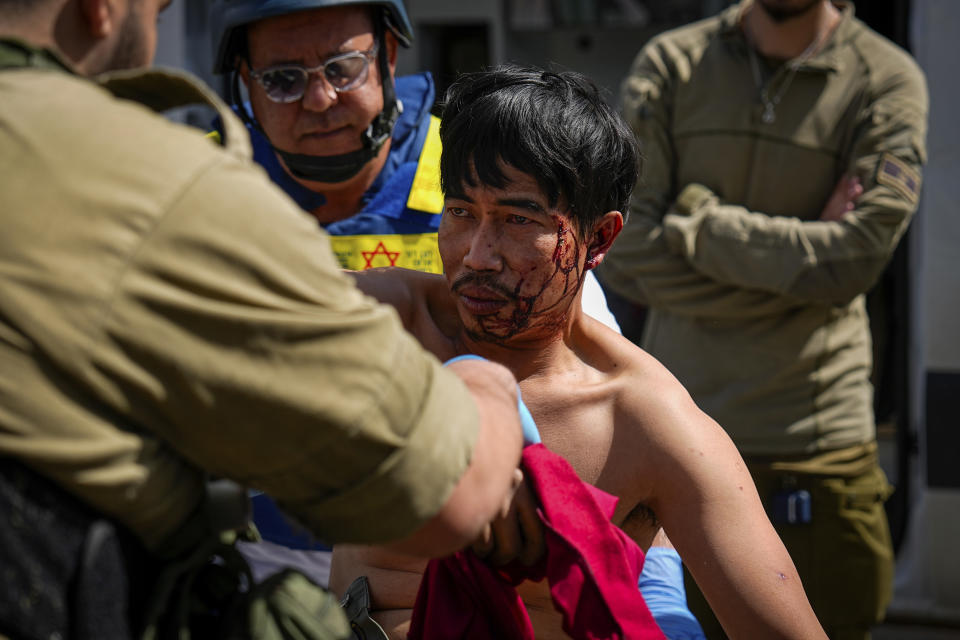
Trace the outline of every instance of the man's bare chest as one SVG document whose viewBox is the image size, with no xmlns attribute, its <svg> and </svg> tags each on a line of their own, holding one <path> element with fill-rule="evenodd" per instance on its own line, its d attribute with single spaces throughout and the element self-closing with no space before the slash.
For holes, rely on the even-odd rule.
<svg viewBox="0 0 960 640">
<path fill-rule="evenodd" d="M 644 496 L 643 483 L 638 482 L 637 463 L 640 458 L 637 440 L 629 431 L 629 426 L 618 422 L 615 404 L 610 397 L 595 393 L 543 394 L 524 391 L 524 398 L 536 422 L 545 446 L 566 459 L 582 480 L 620 499 L 612 521 L 620 526 Z"/>
</svg>

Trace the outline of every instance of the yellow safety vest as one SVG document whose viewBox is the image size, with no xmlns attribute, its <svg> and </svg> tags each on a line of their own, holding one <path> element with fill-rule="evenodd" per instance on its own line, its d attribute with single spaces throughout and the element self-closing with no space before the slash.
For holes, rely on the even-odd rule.
<svg viewBox="0 0 960 640">
<path fill-rule="evenodd" d="M 442 273 L 442 265 L 438 249 L 436 232 L 411 234 L 331 236 L 330 240 L 336 256 L 344 269 L 363 270 L 376 267 L 397 266 L 432 273 Z M 440 188 L 439 169 L 441 148 L 438 117 L 431 116 L 428 132 L 406 204 L 407 208 L 435 215 L 442 214 L 444 198 Z"/>
</svg>

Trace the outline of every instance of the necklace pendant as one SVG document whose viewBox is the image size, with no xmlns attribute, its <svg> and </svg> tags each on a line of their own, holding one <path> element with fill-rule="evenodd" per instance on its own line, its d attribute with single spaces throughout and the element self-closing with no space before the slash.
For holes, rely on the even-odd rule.
<svg viewBox="0 0 960 640">
<path fill-rule="evenodd" d="M 761 119 L 764 124 L 771 124 L 775 122 L 776 118 L 774 107 L 773 103 L 766 103 L 762 114 Z"/>
</svg>

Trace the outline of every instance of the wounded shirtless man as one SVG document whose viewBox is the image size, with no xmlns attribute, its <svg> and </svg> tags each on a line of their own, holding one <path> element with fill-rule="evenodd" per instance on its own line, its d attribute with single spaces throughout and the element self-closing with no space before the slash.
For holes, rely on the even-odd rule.
<svg viewBox="0 0 960 640">
<path fill-rule="evenodd" d="M 791 560 L 767 518 L 745 464 L 723 429 L 696 406 L 684 388 L 662 365 L 631 342 L 581 312 L 580 296 L 585 274 L 600 263 L 623 226 L 623 216 L 640 169 L 633 133 L 583 76 L 512 66 L 463 76 L 448 91 L 441 127 L 441 179 L 446 201 L 438 240 L 445 274 L 438 276 L 394 268 L 354 273 L 362 290 L 395 306 L 407 329 L 441 359 L 473 353 L 503 364 L 514 373 L 546 447 L 566 458 L 582 480 L 620 498 L 612 520 L 646 551 L 661 527 L 670 537 L 731 638 L 825 638 Z M 334 551 L 331 587 L 341 594 L 356 576 L 369 576 L 374 618 L 394 637 L 405 637 L 424 564 L 375 547 L 337 546 Z M 519 588 L 538 638 L 564 637 L 559 613 L 554 610 L 546 583 L 524 582 Z"/>
</svg>

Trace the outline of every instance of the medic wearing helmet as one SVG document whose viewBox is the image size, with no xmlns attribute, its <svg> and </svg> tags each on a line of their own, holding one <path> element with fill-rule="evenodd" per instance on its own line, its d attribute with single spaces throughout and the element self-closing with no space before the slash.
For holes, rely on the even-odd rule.
<svg viewBox="0 0 960 640">
<path fill-rule="evenodd" d="M 439 143 L 438 120 L 430 115 L 436 90 L 428 72 L 394 79 L 398 45 L 409 46 L 413 31 L 401 0 L 218 0 L 212 6 L 211 19 L 214 30 L 214 71 L 229 74 L 230 101 L 247 124 L 254 147 L 255 160 L 267 170 L 273 180 L 318 220 L 331 236 L 335 252 L 344 268 L 357 269 L 392 265 L 439 273 L 441 269 L 435 237 L 443 204 L 438 177 Z"/>
<path fill-rule="evenodd" d="M 428 72 L 393 79 L 399 45 L 410 46 L 412 27 L 401 0 L 216 0 L 210 8 L 214 39 L 214 72 L 229 74 L 229 101 L 248 127 L 256 161 L 265 168 L 272 180 L 325 227 L 342 268 L 359 270 L 391 265 L 438 273 L 442 272 L 436 234 L 444 202 L 439 186 L 439 120 L 430 114 L 436 93 Z M 325 587 L 327 583 L 330 562 L 329 547 L 317 544 L 303 531 L 293 529 L 271 499 L 261 494 L 253 497 L 254 519 L 265 543 L 239 546 L 259 579 L 291 563 Z"/>
</svg>

